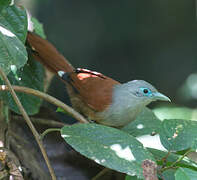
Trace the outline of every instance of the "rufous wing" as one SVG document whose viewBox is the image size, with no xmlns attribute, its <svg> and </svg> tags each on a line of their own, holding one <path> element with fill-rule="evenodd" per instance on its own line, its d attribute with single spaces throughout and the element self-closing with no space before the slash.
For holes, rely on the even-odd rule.
<svg viewBox="0 0 197 180">
<path fill-rule="evenodd" d="M 82 101 L 95 111 L 99 112 L 103 111 L 110 105 L 112 101 L 112 97 L 113 89 L 115 85 L 120 84 L 119 82 L 112 79 L 100 73 L 95 72 L 84 69 L 77 69 L 77 70 L 71 73 L 70 74 L 70 83 L 76 91 Z"/>
</svg>

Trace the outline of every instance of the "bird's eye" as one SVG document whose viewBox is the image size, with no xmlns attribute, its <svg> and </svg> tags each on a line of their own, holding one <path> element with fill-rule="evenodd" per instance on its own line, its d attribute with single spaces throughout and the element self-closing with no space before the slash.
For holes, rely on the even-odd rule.
<svg viewBox="0 0 197 180">
<path fill-rule="evenodd" d="M 149 92 L 148 89 L 144 89 L 143 92 L 143 93 L 147 94 Z"/>
<path fill-rule="evenodd" d="M 151 90 L 147 88 L 140 88 L 142 92 L 145 96 L 151 96 L 152 94 Z"/>
</svg>

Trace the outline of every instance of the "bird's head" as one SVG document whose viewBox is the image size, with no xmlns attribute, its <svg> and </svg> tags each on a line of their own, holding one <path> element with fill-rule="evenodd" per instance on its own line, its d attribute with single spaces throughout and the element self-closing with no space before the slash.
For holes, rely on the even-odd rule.
<svg viewBox="0 0 197 180">
<path fill-rule="evenodd" d="M 135 100 L 136 101 L 140 102 L 145 105 L 149 104 L 150 102 L 159 100 L 164 101 L 171 101 L 168 97 L 161 93 L 153 86 L 149 83 L 143 80 L 135 80 L 128 82 L 129 83 L 122 84 L 124 88 L 126 88 L 129 93 Z"/>
</svg>

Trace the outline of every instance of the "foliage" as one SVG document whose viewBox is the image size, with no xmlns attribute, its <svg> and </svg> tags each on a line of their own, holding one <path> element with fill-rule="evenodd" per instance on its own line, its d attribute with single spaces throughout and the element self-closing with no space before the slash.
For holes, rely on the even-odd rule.
<svg viewBox="0 0 197 180">
<path fill-rule="evenodd" d="M 132 136 L 122 131 L 113 128 L 95 124 L 79 124 L 71 126 L 66 126 L 62 128 L 61 133 L 62 136 L 65 140 L 68 143 L 76 150 L 82 154 L 100 164 L 112 169 L 125 173 L 132 175 L 136 175 L 140 178 L 143 178 L 141 164 L 146 159 L 154 160 L 153 156 L 148 150 L 144 148 L 142 144 L 139 142 Z"/>
<path fill-rule="evenodd" d="M 46 39 L 46 36 L 44 32 L 43 26 L 36 18 L 32 17 L 31 20 L 33 24 L 34 28 L 34 32 L 39 35 L 43 38 Z"/>
<path fill-rule="evenodd" d="M 15 4 L 11 6 L 6 6 L 1 10 L 0 17 L 0 52 L 1 50 L 0 59 L 0 65 L 2 69 L 3 67 L 4 72 L 8 74 L 8 78 L 13 85 L 18 85 L 22 86 L 29 87 L 39 90 L 43 90 L 43 82 L 44 74 L 43 67 L 29 56 L 29 60 L 28 61 L 27 53 L 25 45 L 24 45 L 27 33 L 27 19 L 26 10 L 22 8 L 17 7 Z M 34 114 L 38 112 L 41 104 L 41 100 L 33 96 L 24 94 L 18 93 L 18 96 L 22 103 L 28 114 Z M 0 98 L 4 100 L 13 111 L 19 113 L 18 109 L 15 104 L 10 94 L 6 92 L 2 92 Z M 0 82 L 1 84 L 5 84 L 1 81 Z"/>
<path fill-rule="evenodd" d="M 175 180 L 193 180 L 197 179 L 197 172 L 187 168 L 178 168 L 178 169 L 175 174 Z"/>
<path fill-rule="evenodd" d="M 127 174 L 125 180 L 135 180 L 144 179 L 143 174 L 142 164 L 144 160 L 151 160 L 157 164 L 158 168 L 158 178 L 165 177 L 166 180 L 174 179 L 176 180 L 189 179 L 197 179 L 197 164 L 191 160 L 185 157 L 189 152 L 197 150 L 197 122 L 184 118 L 177 119 L 173 118 L 161 121 L 150 109 L 145 108 L 143 112 L 138 116 L 136 120 L 125 127 L 121 129 L 117 129 L 92 123 L 86 124 L 78 124 L 70 126 L 66 126 L 61 129 L 61 135 L 65 141 L 81 154 L 106 167 Z M 43 67 L 31 57 L 29 51 L 27 52 L 28 47 L 24 46 L 27 34 L 27 17 L 25 9 L 12 5 L 10 6 L 11 1 L 0 1 L 0 65 L 7 75 L 12 85 L 24 86 L 43 91 L 43 84 L 44 74 Z M 19 93 L 18 96 L 28 114 L 36 114 L 39 110 L 41 104 L 41 100 L 30 95 Z M 151 135 L 158 134 L 161 142 L 166 151 L 145 147 L 137 138 Z M 0 97 L 9 107 L 12 110 L 19 114 L 18 109 L 13 101 L 10 94 L 6 92 L 1 92 Z M 45 38 L 42 25 L 34 18 L 31 19 L 34 25 L 34 31 Z M 166 109 L 171 109 L 172 115 L 174 111 L 172 107 Z M 187 109 L 187 115 L 189 117 L 190 110 Z M 3 85 L 4 83 L 1 79 L 0 83 Z M 156 113 L 161 112 L 157 108 Z M 181 113 L 186 112 L 182 108 Z M 58 111 L 62 111 L 60 108 Z M 178 152 L 183 151 L 183 153 Z"/>
</svg>

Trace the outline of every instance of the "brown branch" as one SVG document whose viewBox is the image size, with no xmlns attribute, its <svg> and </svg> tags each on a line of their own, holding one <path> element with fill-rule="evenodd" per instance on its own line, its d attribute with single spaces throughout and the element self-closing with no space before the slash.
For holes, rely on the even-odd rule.
<svg viewBox="0 0 197 180">
<path fill-rule="evenodd" d="M 167 170 L 173 168 L 171 169 L 176 168 L 177 163 L 178 163 L 184 159 L 189 153 L 193 151 L 194 150 L 190 149 L 188 150 L 181 156 L 169 166 L 165 167 L 164 167 L 159 171 L 162 172 L 163 172 Z"/>
<path fill-rule="evenodd" d="M 66 124 L 61 122 L 55 121 L 51 119 L 38 118 L 34 117 L 30 117 L 31 121 L 36 124 L 40 124 L 45 125 L 51 127 L 58 127 L 60 128 L 64 126 L 68 126 L 70 124 Z M 24 118 L 21 116 L 17 115 L 13 115 L 12 118 L 13 119 L 16 121 L 23 121 L 24 123 Z"/>
<path fill-rule="evenodd" d="M 81 114 L 77 112 L 72 108 L 55 98 L 47 94 L 40 91 L 25 87 L 17 86 L 12 86 L 13 89 L 18 92 L 21 92 L 33 95 L 43 99 L 63 109 L 64 110 L 77 120 L 82 123 L 88 123 L 88 122 Z M 9 87 L 5 85 L 1 85 L 0 87 L 0 91 L 8 91 L 9 89 Z"/>
<path fill-rule="evenodd" d="M 7 90 L 8 88 L 10 92 L 21 113 L 26 121 L 27 124 L 31 130 L 39 146 L 46 163 L 49 170 L 50 174 L 52 178 L 52 180 L 56 180 L 56 177 L 53 169 L 50 163 L 45 149 L 38 133 L 35 128 L 26 112 L 18 98 L 7 77 L 3 71 L 1 67 L 0 68 L 0 74 L 2 78 L 5 82 L 7 85 Z"/>
</svg>

